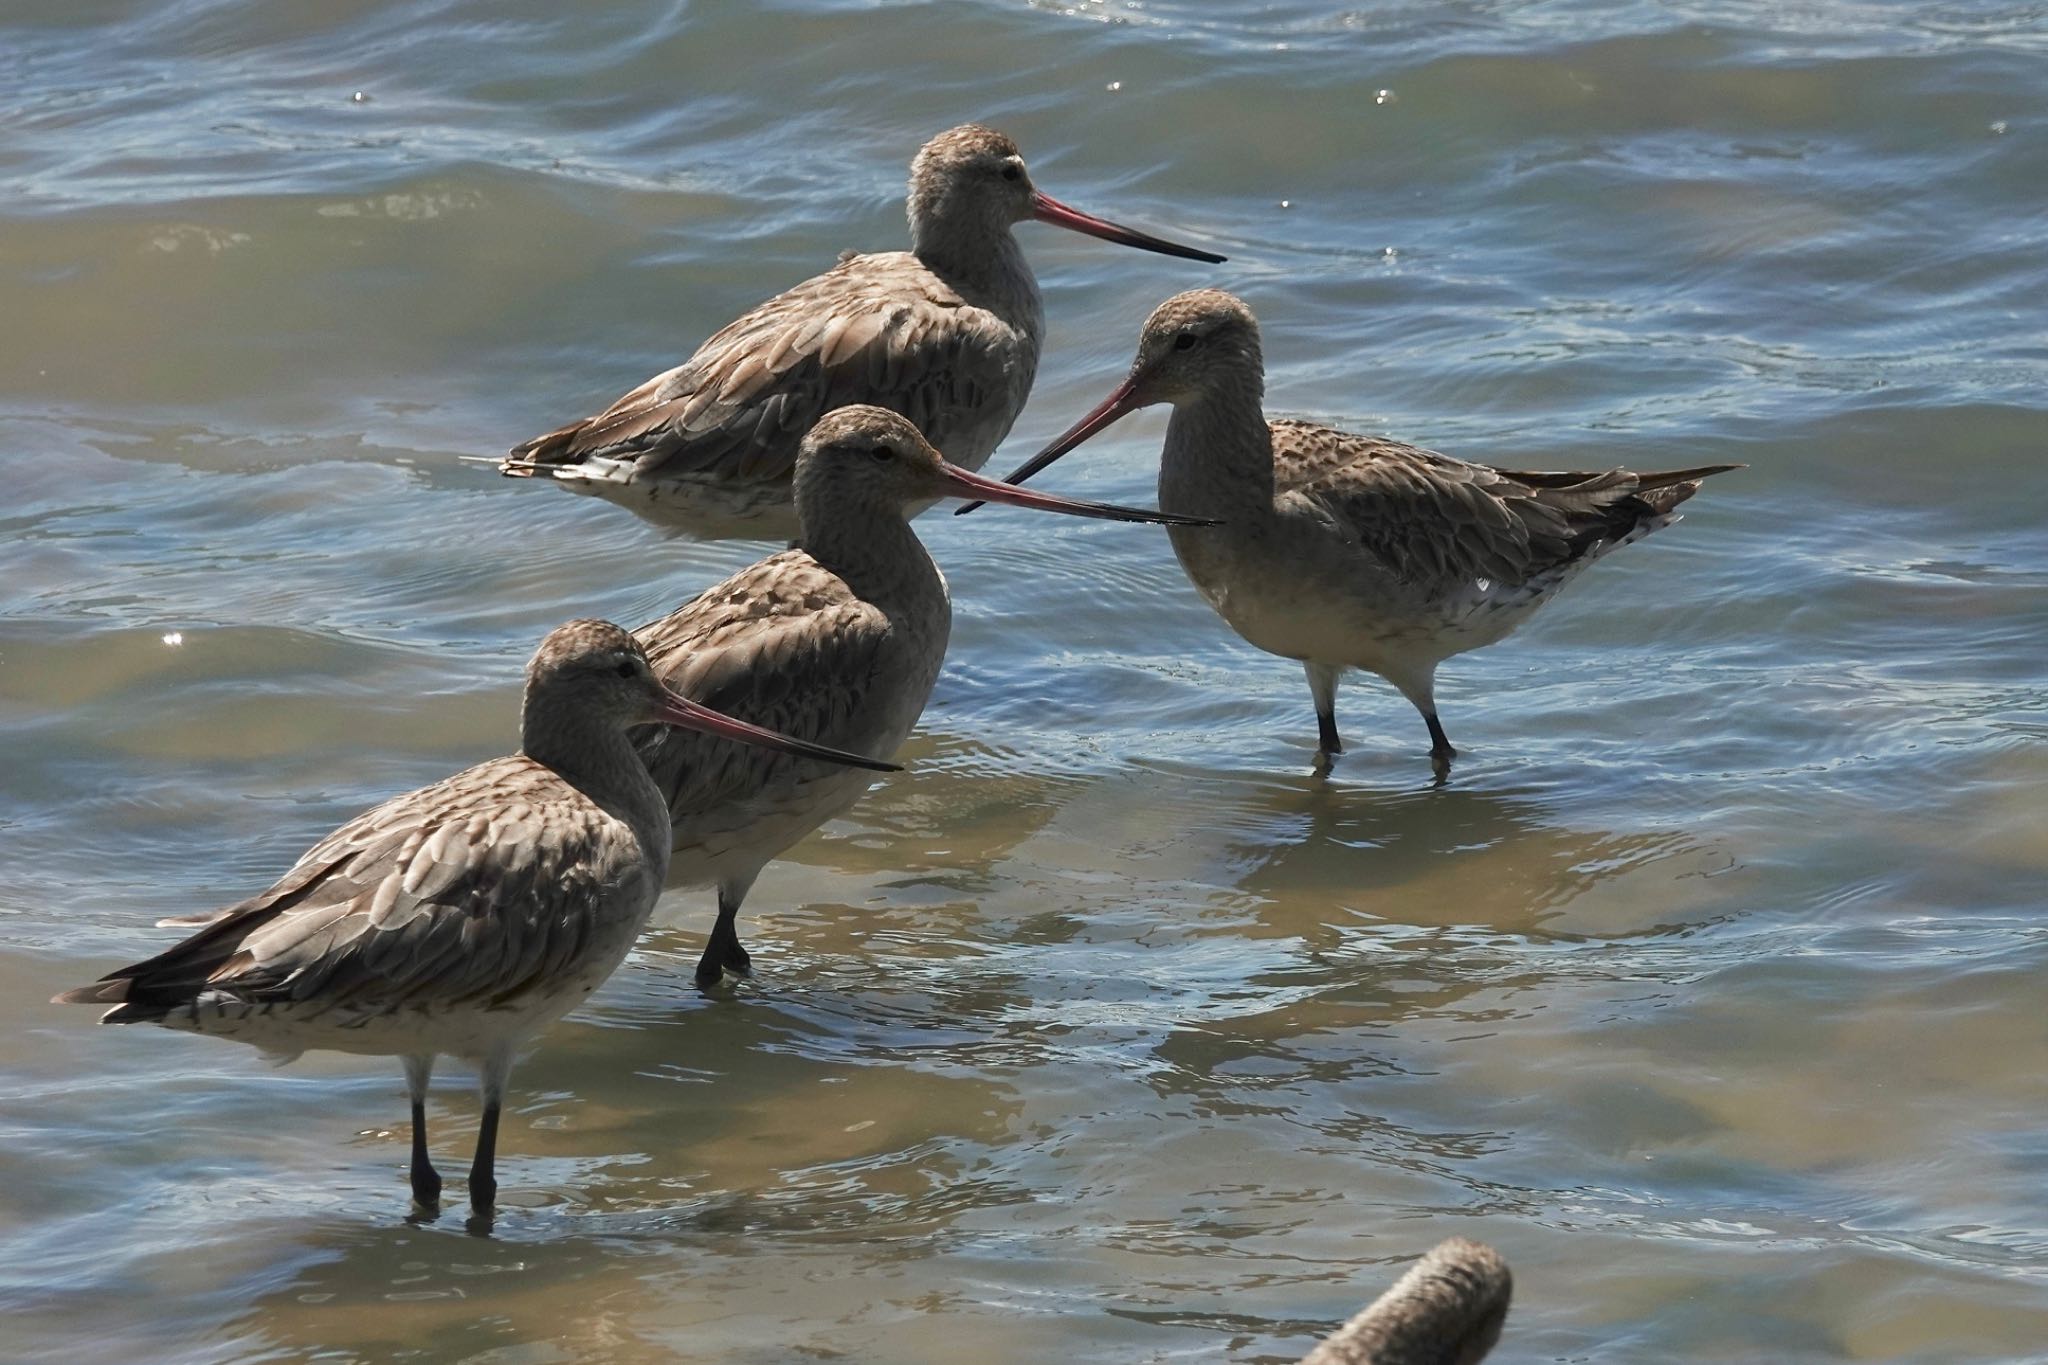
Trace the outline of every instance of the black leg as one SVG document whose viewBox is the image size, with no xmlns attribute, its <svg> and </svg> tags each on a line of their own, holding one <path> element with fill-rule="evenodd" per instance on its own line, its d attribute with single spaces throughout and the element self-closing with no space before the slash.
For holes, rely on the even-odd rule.
<svg viewBox="0 0 2048 1365">
<path fill-rule="evenodd" d="M 736 945 L 736 928 L 723 906 L 694 972 L 698 986 L 709 986 L 719 981 L 725 970 L 729 942 Z"/>
<path fill-rule="evenodd" d="M 490 1100 L 484 1108 L 475 1154 L 469 1177 L 469 1193 L 472 1211 L 480 1217 L 489 1214 L 494 1204 L 497 1187 L 495 1176 L 495 1153 L 500 1113 L 500 1103 Z"/>
<path fill-rule="evenodd" d="M 1319 711 L 1317 716 L 1319 733 L 1319 749 L 1322 753 L 1333 756 L 1343 753 L 1343 747 L 1339 736 L 1333 711 Z"/>
<path fill-rule="evenodd" d="M 430 1161 L 426 1135 L 426 1119 L 423 1099 L 414 1099 L 411 1106 L 412 1140 L 410 1178 L 414 1201 L 423 1208 L 432 1209 L 438 1205 L 442 1189 L 442 1180 Z"/>
<path fill-rule="evenodd" d="M 1335 701 L 1342 670 L 1340 666 L 1305 661 L 1304 666 L 1317 717 L 1319 740 L 1316 770 L 1319 775 L 1328 773 L 1333 758 L 1343 752 L 1335 717 Z"/>
<path fill-rule="evenodd" d="M 1432 741 L 1431 757 L 1440 777 L 1447 772 L 1451 762 L 1457 755 L 1456 749 L 1451 745 L 1436 713 L 1432 710 L 1424 715 Z"/>
<path fill-rule="evenodd" d="M 726 939 L 723 963 L 726 970 L 738 975 L 745 976 L 751 974 L 751 956 L 738 940 L 736 930 Z"/>
<path fill-rule="evenodd" d="M 713 985 L 728 971 L 736 975 L 748 975 L 751 971 L 751 958 L 737 937 L 736 918 L 744 888 L 734 895 L 722 887 L 719 893 L 718 915 L 694 975 L 699 986 Z"/>
</svg>

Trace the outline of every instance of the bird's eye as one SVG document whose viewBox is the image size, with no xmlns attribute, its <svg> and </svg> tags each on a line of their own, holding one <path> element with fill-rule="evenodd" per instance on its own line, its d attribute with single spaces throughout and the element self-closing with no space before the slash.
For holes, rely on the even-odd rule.
<svg viewBox="0 0 2048 1365">
<path fill-rule="evenodd" d="M 632 660 L 627 660 L 618 664 L 614 671 L 618 677 L 630 679 L 638 674 L 638 664 Z"/>
<path fill-rule="evenodd" d="M 1197 336 L 1191 332 L 1183 332 L 1177 335 L 1174 344 L 1174 349 L 1180 351 L 1186 351 L 1194 348 L 1198 340 Z"/>
<path fill-rule="evenodd" d="M 1013 183 L 1021 179 L 1022 169 L 1014 163 L 1005 164 L 1000 174 L 1004 180 Z"/>
<path fill-rule="evenodd" d="M 885 445 L 877 445 L 868 452 L 871 458 L 878 463 L 885 463 L 893 459 L 895 453 L 892 448 Z"/>
</svg>

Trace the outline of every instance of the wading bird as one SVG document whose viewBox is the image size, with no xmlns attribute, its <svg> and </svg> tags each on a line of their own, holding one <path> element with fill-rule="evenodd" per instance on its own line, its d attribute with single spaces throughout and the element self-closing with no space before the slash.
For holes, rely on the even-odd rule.
<svg viewBox="0 0 2048 1365">
<path fill-rule="evenodd" d="M 787 540 L 798 531 L 789 486 L 800 440 L 824 414 L 848 404 L 873 404 L 903 414 L 958 466 L 979 469 L 1008 432 L 1030 392 L 1045 330 L 1039 290 L 1011 228 L 1034 219 L 1148 251 L 1208 262 L 1225 259 L 1084 214 L 1036 190 L 1015 142 L 995 130 L 966 124 L 935 136 L 913 160 L 908 201 L 911 251 L 845 255 L 837 266 L 761 304 L 711 337 L 684 363 L 643 383 L 602 412 L 522 443 L 499 464 L 507 476 L 540 476 L 623 503 L 653 519 L 704 534 Z"/>
<path fill-rule="evenodd" d="M 719 714 L 662 687 L 633 637 L 611 623 L 581 619 L 552 631 L 527 667 L 519 750 L 377 806 L 323 839 L 269 889 L 222 912 L 169 923 L 205 923 L 198 934 L 154 957 L 56 997 L 56 1002 L 111 1004 L 101 1023 L 150 1023 L 242 1041 L 288 1058 L 314 1048 L 402 1058 L 412 1104 L 411 1186 L 422 1207 L 437 1206 L 442 1183 L 428 1156 L 424 1102 L 436 1055 L 450 1054 L 478 1065 L 484 1111 L 469 1182 L 471 1207 L 485 1216 L 495 1196 L 494 1154 L 502 1097 L 517 1048 L 601 984 L 622 961 L 653 909 L 670 858 L 665 803 L 628 737 L 633 726 L 654 723 L 805 756 L 807 762 L 892 770 L 892 765 L 788 737 Z"/>
<path fill-rule="evenodd" d="M 796 461 L 793 492 L 802 535 L 797 546 L 759 561 L 635 633 L 667 685 L 723 712 L 857 753 L 886 757 L 902 744 L 923 710 L 945 656 L 952 615 L 946 582 L 908 523 L 915 510 L 943 497 L 975 498 L 1087 517 L 1192 526 L 1191 519 L 1062 498 L 1005 485 L 948 464 L 907 419 L 881 408 L 855 405 L 829 414 L 806 435 Z M 739 906 L 764 864 L 855 803 L 872 779 L 836 767 L 676 733 L 649 736 L 642 751 L 668 802 L 674 841 L 673 884 L 717 887 L 718 917 L 695 974 L 700 984 L 751 968 L 735 929 Z"/>
<path fill-rule="evenodd" d="M 1417 707 L 1427 726 L 1439 775 L 1456 754 L 1436 712 L 1433 679 L 1443 659 L 1502 640 L 1591 562 L 1668 524 L 1705 477 L 1742 467 L 1718 465 L 1659 472 L 1518 472 L 1469 463 L 1407 444 L 1296 420 L 1268 421 L 1262 409 L 1264 373 L 1258 324 L 1245 303 L 1223 291 L 1199 289 L 1167 299 L 1146 321 L 1129 375 L 1104 401 L 1009 477 L 1020 483 L 1133 410 L 1160 403 L 1172 404 L 1158 484 L 1161 506 L 1222 522 L 1214 530 L 1170 532 L 1179 561 L 1203 598 L 1251 645 L 1304 664 L 1318 717 L 1320 766 L 1342 751 L 1334 710 L 1339 675 L 1348 667 L 1377 673 Z"/>
</svg>

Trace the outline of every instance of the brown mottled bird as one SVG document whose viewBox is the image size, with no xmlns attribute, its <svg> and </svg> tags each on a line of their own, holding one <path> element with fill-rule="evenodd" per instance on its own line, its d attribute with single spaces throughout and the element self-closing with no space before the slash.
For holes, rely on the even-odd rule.
<svg viewBox="0 0 2048 1365">
<path fill-rule="evenodd" d="M 1510 1304 L 1513 1280 L 1505 1261 L 1490 1247 L 1455 1236 L 1437 1245 L 1381 1297 L 1346 1323 L 1303 1359 L 1300 1365 L 1478 1365 L 1499 1339 Z"/>
<path fill-rule="evenodd" d="M 1440 722 L 1432 691 L 1442 660 L 1505 638 L 1588 564 L 1667 525 L 1705 477 L 1742 467 L 1724 464 L 1658 472 L 1522 472 L 1469 463 L 1411 445 L 1295 420 L 1268 421 L 1262 409 L 1264 374 L 1259 328 L 1250 308 L 1227 292 L 1199 289 L 1161 303 L 1144 325 L 1131 372 L 1107 399 L 1009 477 L 1020 483 L 1131 411 L 1159 403 L 1173 405 L 1158 482 L 1161 506 L 1222 522 L 1214 531 L 1170 533 L 1182 567 L 1203 597 L 1248 643 L 1304 664 L 1315 703 L 1322 763 L 1342 750 L 1333 714 L 1338 680 L 1347 667 L 1377 673 L 1397 687 L 1423 715 L 1440 774 L 1456 754 Z"/>
<path fill-rule="evenodd" d="M 412 1102 L 412 1190 L 423 1207 L 437 1204 L 442 1183 L 427 1154 L 424 1100 L 434 1059 L 445 1052 L 477 1064 L 485 1107 L 468 1189 L 477 1214 L 487 1213 L 495 1194 L 494 1149 L 504 1087 L 518 1047 L 600 985 L 621 962 L 654 908 L 670 858 L 665 802 L 629 739 L 630 728 L 651 722 L 805 756 L 810 761 L 891 770 L 892 765 L 788 737 L 722 715 L 661 686 L 633 637 L 611 623 L 580 619 L 552 631 L 527 667 L 520 750 L 380 804 L 320 841 L 267 891 L 220 912 L 171 922 L 206 926 L 166 952 L 56 997 L 56 1002 L 108 1004 L 102 1023 L 150 1023 L 242 1041 L 288 1058 L 310 1048 L 402 1057 Z"/>
<path fill-rule="evenodd" d="M 958 466 L 979 470 L 1008 432 L 1030 392 L 1045 330 L 1037 283 L 1010 229 L 1031 219 L 1151 251 L 1210 263 L 1225 259 L 1084 214 L 1037 191 L 1013 139 L 986 127 L 964 124 L 931 138 L 913 161 L 908 194 L 911 251 L 845 255 L 836 267 L 762 303 L 712 336 L 687 361 L 628 392 L 603 411 L 518 445 L 499 465 L 507 476 L 546 476 L 578 491 L 601 495 L 698 534 L 786 540 L 798 532 L 789 486 L 800 439 L 827 412 L 849 404 L 875 404 L 905 416 Z"/>
<path fill-rule="evenodd" d="M 1179 524 L 1185 518 L 1061 498 L 988 480 L 949 464 L 904 417 L 877 407 L 856 405 L 829 414 L 807 434 L 797 458 L 793 491 L 802 533 L 797 546 L 756 562 L 636 632 L 663 680 L 681 692 L 722 711 L 842 749 L 883 757 L 895 752 L 917 722 L 945 657 L 952 615 L 946 582 L 908 523 L 914 510 L 942 497 L 978 498 L 1086 517 Z M 750 970 L 750 957 L 737 939 L 736 913 L 764 864 L 857 801 L 871 781 L 865 774 L 676 733 L 652 736 L 643 751 L 667 800 L 675 848 L 671 882 L 717 887 L 719 916 L 696 971 L 701 984 Z"/>
</svg>

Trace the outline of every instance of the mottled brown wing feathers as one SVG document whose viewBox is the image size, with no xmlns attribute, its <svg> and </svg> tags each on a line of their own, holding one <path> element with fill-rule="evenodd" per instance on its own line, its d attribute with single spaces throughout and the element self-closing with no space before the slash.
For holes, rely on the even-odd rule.
<svg viewBox="0 0 2048 1365">
<path fill-rule="evenodd" d="M 593 451 L 625 446 L 644 436 L 668 416 L 662 389 L 679 372 L 671 370 L 649 380 L 617 400 L 600 414 L 576 421 L 517 446 L 509 453 L 512 460 L 543 464 L 571 463 Z"/>
<path fill-rule="evenodd" d="M 248 934 L 316 893 L 325 874 L 333 869 L 333 862 L 321 862 L 308 855 L 277 883 L 259 895 L 212 914 L 202 930 L 156 956 L 110 974 L 91 985 L 67 991 L 55 997 L 55 1003 L 106 1003 L 126 1006 L 109 1017 L 118 1022 L 156 1018 L 188 1002 L 237 957 Z"/>
<path fill-rule="evenodd" d="M 828 743 L 846 743 L 846 723 L 870 698 L 890 626 L 887 616 L 801 550 L 787 550 L 759 562 L 636 632 L 660 678 L 692 699 L 736 717 L 796 736 Z M 652 727 L 635 735 L 674 813 L 692 811 L 758 788 L 775 765 L 820 766 L 816 760 L 780 755 L 710 736 Z"/>
<path fill-rule="evenodd" d="M 1695 467 L 1687 469 L 1637 474 L 1636 497 L 1657 514 L 1666 514 L 1698 492 L 1702 481 L 1709 477 L 1746 468 L 1744 464 L 1733 463 Z"/>
<path fill-rule="evenodd" d="M 1467 463 L 1399 442 L 1344 433 L 1307 423 L 1273 423 L 1279 494 L 1305 499 L 1406 582 L 1435 586 L 1484 580 L 1505 584 L 1524 582 L 1629 534 L 1645 519 L 1667 513 L 1697 490 L 1700 479 L 1741 466 L 1722 465 L 1644 475 L 1625 470 L 1550 472 L 1520 472 Z"/>
<path fill-rule="evenodd" d="M 612 820 L 551 771 L 521 756 L 491 762 L 372 809 L 327 837 L 274 887 L 229 911 L 169 950 L 59 999 L 118 1003 L 110 1022 L 157 1019 L 214 990 L 250 1004 L 294 1004 L 316 999 L 328 1006 L 448 1005 L 492 999 L 517 990 L 577 949 L 587 917 L 559 912 L 596 893 L 610 866 L 601 854 Z"/>
<path fill-rule="evenodd" d="M 894 407 L 924 428 L 941 405 L 958 402 L 949 370 L 960 340 L 945 320 L 964 303 L 907 253 L 855 257 L 754 309 L 707 340 L 687 362 L 644 383 L 602 412 L 513 448 L 506 472 L 519 473 L 596 459 L 630 463 L 634 478 L 686 478 L 769 482 L 788 478 L 801 435 L 829 410 L 857 401 Z"/>
</svg>

